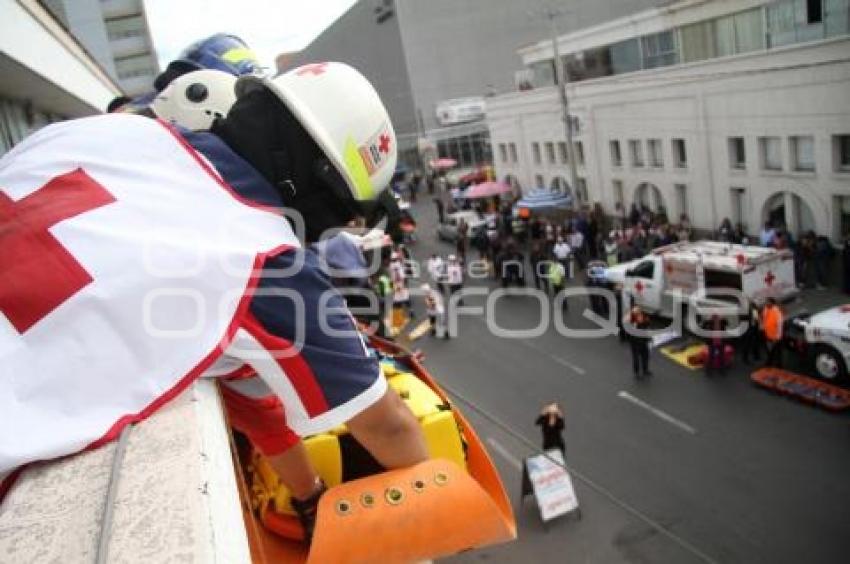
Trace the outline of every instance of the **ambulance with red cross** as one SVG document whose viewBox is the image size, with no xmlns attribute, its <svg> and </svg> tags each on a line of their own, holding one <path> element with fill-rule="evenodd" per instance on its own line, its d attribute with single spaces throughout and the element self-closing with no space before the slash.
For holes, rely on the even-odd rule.
<svg viewBox="0 0 850 564">
<path fill-rule="evenodd" d="M 647 312 L 672 319 L 683 307 L 695 308 L 698 317 L 703 317 L 710 310 L 736 303 L 762 305 L 770 296 L 781 302 L 793 298 L 797 293 L 795 279 L 793 254 L 788 250 L 730 244 L 710 241 L 676 243 L 655 249 L 645 257 L 608 268 L 606 274 L 608 282 L 621 285 L 625 303 L 639 306 Z M 742 299 L 736 300 L 732 293 L 739 295 Z"/>
</svg>

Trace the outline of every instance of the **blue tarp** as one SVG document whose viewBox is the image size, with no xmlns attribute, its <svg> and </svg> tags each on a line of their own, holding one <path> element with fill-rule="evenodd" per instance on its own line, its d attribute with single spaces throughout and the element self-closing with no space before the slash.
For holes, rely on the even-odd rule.
<svg viewBox="0 0 850 564">
<path fill-rule="evenodd" d="M 516 203 L 516 207 L 530 209 L 529 210 L 555 208 L 572 208 L 573 199 L 571 195 L 553 191 L 543 188 L 530 191 L 521 199 Z"/>
</svg>

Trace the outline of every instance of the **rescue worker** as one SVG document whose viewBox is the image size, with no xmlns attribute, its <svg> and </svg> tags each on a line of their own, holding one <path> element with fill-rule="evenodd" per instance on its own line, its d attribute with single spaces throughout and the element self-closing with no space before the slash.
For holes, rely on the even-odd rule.
<svg viewBox="0 0 850 564">
<path fill-rule="evenodd" d="M 749 308 L 747 329 L 743 337 L 742 354 L 742 359 L 745 364 L 751 364 L 751 360 L 757 362 L 760 360 L 760 352 L 765 346 L 761 328 L 761 314 L 755 304 L 751 303 Z"/>
<path fill-rule="evenodd" d="M 627 315 L 628 320 L 624 320 L 624 328 L 634 328 L 628 332 L 628 338 L 630 343 L 632 356 L 634 377 L 637 379 L 652 376 L 652 372 L 649 369 L 649 347 L 650 337 L 639 334 L 633 330 L 644 331 L 649 330 L 649 317 L 640 307 L 634 306 Z"/>
<path fill-rule="evenodd" d="M 553 298 L 558 296 L 565 287 L 566 271 L 563 263 L 554 259 L 548 263 L 549 267 L 547 272 L 549 284 L 552 288 Z M 566 311 L 569 309 L 566 297 L 562 301 L 562 311 Z"/>
<path fill-rule="evenodd" d="M 784 321 L 782 312 L 774 298 L 768 298 L 767 303 L 763 310 L 762 315 L 761 324 L 767 347 L 768 352 L 765 366 L 780 368 L 782 367 L 782 348 L 783 326 Z"/>
<path fill-rule="evenodd" d="M 387 384 L 313 252 L 303 249 L 290 226 L 275 209 L 290 208 L 304 218 L 304 239 L 316 242 L 327 229 L 344 225 L 357 216 L 370 215 L 396 164 L 396 140 L 388 115 L 375 90 L 357 70 L 340 63 L 323 63 L 298 68 L 275 78 L 244 77 L 237 84 L 237 100 L 225 118 L 214 120 L 209 133 L 175 132 L 152 120 L 130 116 L 106 115 L 53 124 L 32 135 L 0 162 L 0 187 L 23 207 L 6 227 L 10 235 L 45 228 L 23 209 L 34 182 L 59 202 L 74 202 L 76 211 L 52 221 L 62 223 L 62 239 L 41 249 L 45 261 L 58 251 L 73 268 L 52 269 L 50 286 L 66 293 L 48 304 L 41 303 L 47 294 L 29 278 L 32 264 L 14 263 L 4 273 L 9 283 L 0 286 L 0 304 L 18 332 L 0 339 L 0 410 L 14 405 L 15 423 L 0 423 L 0 478 L 29 462 L 62 456 L 112 440 L 125 425 L 144 419 L 201 375 L 223 377 L 248 371 L 254 374 L 221 387 L 242 399 L 276 395 L 283 409 L 260 410 L 254 402 L 231 401 L 233 422 L 266 457 L 290 492 L 307 540 L 311 536 L 323 487 L 299 438 L 343 424 L 385 469 L 403 467 L 428 459 L 427 447 L 415 417 Z M 181 339 L 159 337 L 148 330 L 140 307 L 150 292 L 167 286 L 205 294 L 213 304 L 197 335 Z M 152 274 L 142 260 L 156 251 L 173 263 L 196 251 L 209 258 L 202 276 Z M 214 234 L 228 227 L 234 234 L 220 245 L 208 237 L 185 238 L 180 222 L 199 233 Z M 166 305 L 148 304 L 152 318 L 177 321 L 183 309 Z M 324 335 L 321 326 L 347 330 L 346 337 Z M 303 309 L 296 308 L 285 292 L 299 295 Z M 110 381 L 110 394 L 96 393 L 100 383 Z M 19 441 L 19 428 L 28 428 L 28 441 Z M 9 304 L 38 304 L 23 311 Z M 227 299 L 235 288 L 243 300 Z M 19 378 L 27 369 L 35 380 Z M 121 265 L 119 272 L 101 265 Z M 104 356 L 104 342 L 114 344 Z"/>
<path fill-rule="evenodd" d="M 443 295 L 426 283 L 420 286 L 425 298 L 426 312 L 430 325 L 430 335 L 436 337 L 442 335 L 447 341 L 450 337 L 447 329 L 445 317 L 445 310 L 443 300 Z"/>
<path fill-rule="evenodd" d="M 204 69 L 187 73 L 176 78 L 161 92 L 156 96 L 151 104 L 151 109 L 156 117 L 194 131 L 209 130 L 214 120 L 224 117 L 236 101 L 235 85 L 237 78 L 225 71 Z"/>
<path fill-rule="evenodd" d="M 130 113 L 151 116 L 151 104 L 157 95 L 162 92 L 176 79 L 186 74 L 205 69 L 215 70 L 229 74 L 235 77 L 262 73 L 262 69 L 256 56 L 246 43 L 237 36 L 223 33 L 216 33 L 204 39 L 199 40 L 185 48 L 175 60 L 171 62 L 163 72 L 155 78 L 152 90 L 132 100 L 122 96 L 111 101 L 107 109 L 108 112 Z"/>
<path fill-rule="evenodd" d="M 463 288 L 463 269 L 456 256 L 454 255 L 449 255 L 446 267 L 446 284 L 448 285 L 449 293 L 449 299 Z M 458 300 L 457 305 L 463 305 L 462 297 Z"/>
</svg>

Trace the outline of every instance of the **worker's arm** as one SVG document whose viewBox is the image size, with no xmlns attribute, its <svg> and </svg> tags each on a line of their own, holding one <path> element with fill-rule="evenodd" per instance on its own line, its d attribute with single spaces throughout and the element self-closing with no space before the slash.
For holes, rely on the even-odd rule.
<svg viewBox="0 0 850 564">
<path fill-rule="evenodd" d="M 380 464 L 389 469 L 409 466 L 423 461 L 428 458 L 427 446 L 420 426 L 410 410 L 392 389 L 388 389 L 382 398 L 349 421 L 347 425 L 351 433 L 375 458 Z"/>
</svg>

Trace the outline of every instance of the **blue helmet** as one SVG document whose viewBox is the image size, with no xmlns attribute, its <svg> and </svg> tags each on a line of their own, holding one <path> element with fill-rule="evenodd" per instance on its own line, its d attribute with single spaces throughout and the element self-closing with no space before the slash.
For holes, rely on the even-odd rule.
<svg viewBox="0 0 850 564">
<path fill-rule="evenodd" d="M 182 51 L 176 60 L 172 61 L 164 72 L 156 78 L 154 85 L 157 91 L 161 91 L 176 77 L 189 72 L 205 69 L 220 70 L 236 76 L 258 73 L 262 71 L 260 64 L 256 56 L 243 40 L 233 35 L 218 33 L 194 43 Z"/>
</svg>

